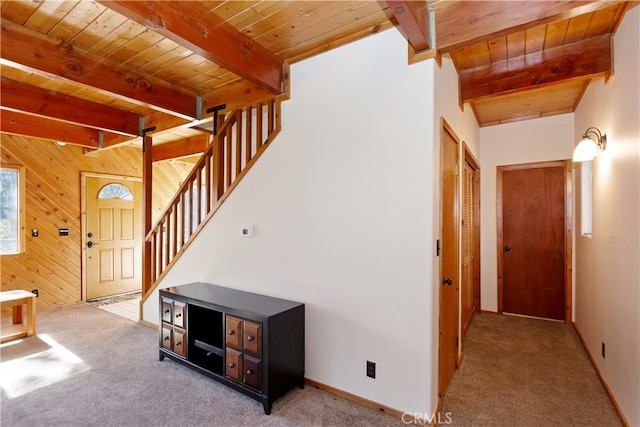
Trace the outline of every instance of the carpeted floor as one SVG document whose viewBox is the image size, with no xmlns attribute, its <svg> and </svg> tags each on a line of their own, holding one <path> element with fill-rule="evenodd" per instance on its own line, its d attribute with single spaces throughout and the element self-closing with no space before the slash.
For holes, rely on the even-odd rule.
<svg viewBox="0 0 640 427">
<path fill-rule="evenodd" d="M 296 389 L 274 403 L 272 415 L 264 415 L 261 404 L 170 360 L 158 361 L 157 331 L 84 303 L 46 310 L 38 313 L 38 336 L 2 346 L 0 369 L 0 425 L 13 427 L 58 426 L 301 426 L 383 426 L 404 425 L 403 421 L 312 388 Z M 466 426 L 616 426 L 622 423 L 604 390 L 573 328 L 560 323 L 506 316 L 480 315 L 473 320 L 464 342 L 464 362 L 454 376 L 443 403 L 441 425 Z"/>
<path fill-rule="evenodd" d="M 2 389 L 0 412 L 0 424 L 7 427 L 64 426 L 345 426 L 374 426 L 403 425 L 401 421 L 385 414 L 347 401 L 313 388 L 296 389 L 274 403 L 271 415 L 265 415 L 261 404 L 171 360 L 158 361 L 157 331 L 83 303 L 39 312 L 37 337 L 32 337 L 2 348 L 0 368 L 0 385 Z"/>
<path fill-rule="evenodd" d="M 564 427 L 609 426 L 622 426 L 622 422 L 601 383 L 573 327 L 557 322 L 509 316 L 482 314 L 474 318 L 464 340 L 464 359 L 462 365 L 455 374 L 443 401 L 443 414 L 449 413 L 453 426 L 560 426 Z"/>
</svg>

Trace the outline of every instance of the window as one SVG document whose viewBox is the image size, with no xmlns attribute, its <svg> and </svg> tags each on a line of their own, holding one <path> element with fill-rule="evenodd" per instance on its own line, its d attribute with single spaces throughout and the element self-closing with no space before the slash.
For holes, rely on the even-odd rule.
<svg viewBox="0 0 640 427">
<path fill-rule="evenodd" d="M 0 254 L 4 255 L 24 252 L 24 232 L 23 234 L 24 222 L 24 168 L 20 167 L 3 166 L 0 170 Z"/>
<path fill-rule="evenodd" d="M 584 236 L 592 236 L 592 161 L 586 161 L 581 163 L 581 234 Z"/>
<path fill-rule="evenodd" d="M 116 183 L 111 183 L 104 186 L 100 191 L 98 195 L 98 199 L 114 199 L 129 200 L 133 200 L 133 196 L 129 189 L 123 185 Z"/>
</svg>

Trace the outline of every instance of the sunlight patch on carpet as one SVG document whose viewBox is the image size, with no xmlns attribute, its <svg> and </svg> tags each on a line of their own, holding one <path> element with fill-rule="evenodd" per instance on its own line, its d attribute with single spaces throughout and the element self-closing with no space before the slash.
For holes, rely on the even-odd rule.
<svg viewBox="0 0 640 427">
<path fill-rule="evenodd" d="M 48 350 L 0 363 L 0 386 L 10 399 L 24 395 L 40 388 L 45 387 L 91 369 L 83 360 L 48 336 L 43 334 L 37 336 L 52 347 Z"/>
</svg>

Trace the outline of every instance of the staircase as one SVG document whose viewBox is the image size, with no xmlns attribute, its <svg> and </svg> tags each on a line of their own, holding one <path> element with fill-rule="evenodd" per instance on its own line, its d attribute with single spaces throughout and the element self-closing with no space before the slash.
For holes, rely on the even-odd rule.
<svg viewBox="0 0 640 427">
<path fill-rule="evenodd" d="M 147 250 L 143 251 L 143 302 L 207 223 L 241 180 L 275 138 L 280 130 L 280 100 L 274 99 L 266 102 L 239 109 L 218 118 L 218 122 L 213 125 L 218 129 L 212 141 L 145 239 L 145 246 Z"/>
</svg>

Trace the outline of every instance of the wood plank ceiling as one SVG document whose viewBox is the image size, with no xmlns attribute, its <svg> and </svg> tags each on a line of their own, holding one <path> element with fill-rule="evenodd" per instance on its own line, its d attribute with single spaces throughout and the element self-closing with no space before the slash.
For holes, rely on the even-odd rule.
<svg viewBox="0 0 640 427">
<path fill-rule="evenodd" d="M 367 1 L 83 1 L 3 0 L 1 4 L 2 30 L 0 67 L 1 77 L 1 131 L 98 148 L 140 143 L 142 129 L 153 127 L 154 146 L 172 143 L 157 159 L 190 154 L 203 143 L 201 124 L 211 120 L 206 108 L 225 103 L 229 109 L 288 93 L 288 65 L 378 32 L 397 28 L 407 39 L 416 57 L 450 55 L 460 75 L 461 103 L 469 103 L 481 126 L 574 111 L 591 79 L 612 73 L 612 36 L 627 9 L 636 2 L 606 1 Z M 435 48 L 429 21 L 428 10 L 435 19 Z"/>
</svg>

